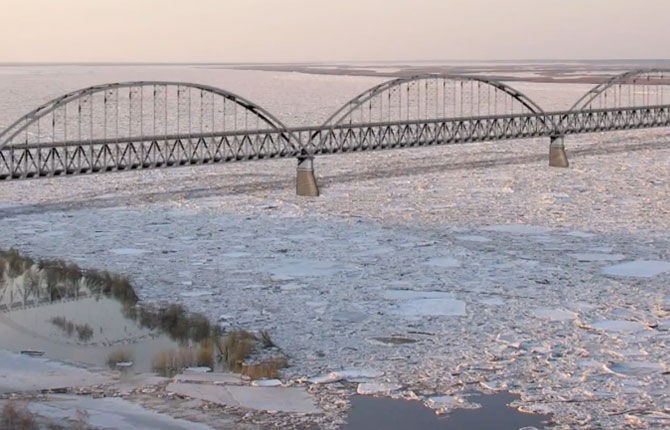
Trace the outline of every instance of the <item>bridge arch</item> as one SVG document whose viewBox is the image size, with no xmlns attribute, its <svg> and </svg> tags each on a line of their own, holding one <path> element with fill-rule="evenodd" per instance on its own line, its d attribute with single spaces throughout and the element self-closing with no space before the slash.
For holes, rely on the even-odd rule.
<svg viewBox="0 0 670 430">
<path fill-rule="evenodd" d="M 477 76 L 441 74 L 428 74 L 399 78 L 388 81 L 371 88 L 348 101 L 325 121 L 324 126 L 334 126 L 346 124 L 429 120 L 489 116 L 509 115 L 525 113 L 544 114 L 543 109 L 523 93 L 501 82 Z"/>
<path fill-rule="evenodd" d="M 594 87 L 585 94 L 572 106 L 571 111 L 587 111 L 597 109 L 609 109 L 623 107 L 659 106 L 670 104 L 670 69 L 657 69 L 638 69 L 619 74 Z"/>
<path fill-rule="evenodd" d="M 161 81 L 135 81 L 99 85 L 77 90 L 51 100 L 21 117 L 0 133 L 0 147 L 33 144 L 43 144 L 73 141 L 84 142 L 124 140 L 152 137 L 157 139 L 169 136 L 197 136 L 241 132 L 253 130 L 273 130 L 284 131 L 288 128 L 278 119 L 262 107 L 240 96 L 216 87 L 194 83 Z M 281 139 L 287 151 L 296 152 L 296 143 L 284 132 Z"/>
</svg>

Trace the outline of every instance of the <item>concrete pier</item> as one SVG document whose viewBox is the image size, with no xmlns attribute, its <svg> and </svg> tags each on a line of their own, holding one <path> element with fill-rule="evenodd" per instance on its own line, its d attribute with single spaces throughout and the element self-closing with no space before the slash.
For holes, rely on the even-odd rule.
<svg viewBox="0 0 670 430">
<path fill-rule="evenodd" d="M 550 143 L 549 166 L 554 167 L 561 167 L 565 168 L 569 167 L 569 163 L 565 152 L 564 141 L 564 136 L 550 136 Z"/>
<path fill-rule="evenodd" d="M 313 156 L 302 156 L 298 158 L 297 174 L 296 187 L 296 194 L 302 196 L 315 197 L 319 197 L 319 191 L 314 174 L 313 160 Z"/>
</svg>

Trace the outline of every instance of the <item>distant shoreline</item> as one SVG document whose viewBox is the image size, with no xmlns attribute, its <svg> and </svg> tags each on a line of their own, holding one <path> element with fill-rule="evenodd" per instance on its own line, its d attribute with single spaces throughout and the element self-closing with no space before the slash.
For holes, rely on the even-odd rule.
<svg viewBox="0 0 670 430">
<path fill-rule="evenodd" d="M 319 75 L 352 76 L 394 78 L 430 74 L 474 75 L 498 81 L 517 82 L 593 84 L 598 84 L 611 77 L 628 70 L 640 68 L 670 68 L 670 59 L 652 59 L 644 60 L 624 59 L 609 60 L 483 60 L 461 61 L 457 60 L 441 61 L 377 61 L 272 63 L 116 63 L 112 62 L 48 63 L 0 63 L 0 68 L 23 67 L 167 67 L 176 66 L 202 68 L 297 73 Z"/>
</svg>

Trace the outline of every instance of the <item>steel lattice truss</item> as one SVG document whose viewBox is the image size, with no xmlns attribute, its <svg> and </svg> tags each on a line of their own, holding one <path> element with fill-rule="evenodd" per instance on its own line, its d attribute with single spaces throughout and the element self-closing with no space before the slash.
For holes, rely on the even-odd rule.
<svg viewBox="0 0 670 430">
<path fill-rule="evenodd" d="M 0 134 L 0 179 L 15 179 L 262 159 L 300 157 L 347 152 L 539 137 L 551 137 L 571 134 L 670 126 L 670 78 L 665 70 L 639 70 L 620 75 L 596 87 L 579 100 L 571 111 L 546 113 L 526 96 L 504 84 L 475 77 L 430 75 L 392 80 L 368 90 L 347 103 L 319 127 L 288 128 L 261 107 L 224 90 L 196 84 L 161 82 L 135 82 L 97 86 L 73 92 L 52 101 L 23 116 Z"/>
</svg>

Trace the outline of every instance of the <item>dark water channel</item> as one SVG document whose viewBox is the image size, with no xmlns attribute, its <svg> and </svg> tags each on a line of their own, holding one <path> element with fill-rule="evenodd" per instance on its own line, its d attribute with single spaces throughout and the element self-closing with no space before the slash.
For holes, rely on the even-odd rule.
<svg viewBox="0 0 670 430">
<path fill-rule="evenodd" d="M 518 400 L 518 396 L 504 392 L 489 395 L 480 393 L 472 393 L 468 395 L 468 402 L 480 404 L 482 408 L 474 409 L 458 409 L 447 415 L 439 416 L 432 410 L 417 401 L 396 400 L 388 398 L 379 398 L 368 396 L 353 396 L 352 401 L 352 409 L 342 430 L 366 430 L 370 429 L 399 430 L 413 429 L 432 430 L 518 430 L 523 428 L 536 429 L 543 429 L 550 420 L 550 416 L 525 414 L 507 405 L 513 401 Z"/>
</svg>

